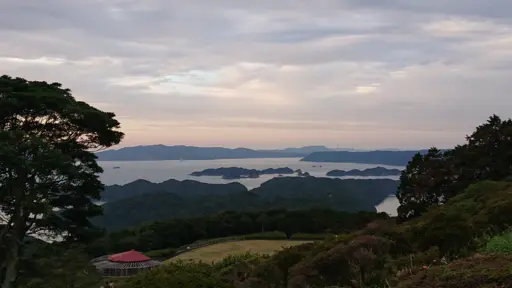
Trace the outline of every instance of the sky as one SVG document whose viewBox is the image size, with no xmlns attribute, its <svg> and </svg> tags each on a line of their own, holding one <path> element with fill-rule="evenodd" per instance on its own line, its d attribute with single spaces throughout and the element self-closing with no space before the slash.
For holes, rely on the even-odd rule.
<svg viewBox="0 0 512 288">
<path fill-rule="evenodd" d="M 509 119 L 512 109 L 512 2 L 508 0 L 278 0 L 186 0 L 87 0 L 1 0 L 0 5 L 0 73 L 28 79 L 62 83 L 77 98 L 103 110 L 116 113 L 126 137 L 120 146 L 156 144 L 264 148 L 277 148 L 308 145 L 320 145 L 359 148 L 427 148 L 433 146 L 448 148 L 464 142 L 464 137 L 493 114 Z"/>
</svg>

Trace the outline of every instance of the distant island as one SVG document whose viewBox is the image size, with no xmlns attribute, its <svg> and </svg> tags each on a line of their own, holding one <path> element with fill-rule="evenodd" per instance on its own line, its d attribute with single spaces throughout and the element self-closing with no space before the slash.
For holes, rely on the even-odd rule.
<svg viewBox="0 0 512 288">
<path fill-rule="evenodd" d="M 315 162 L 328 162 L 349 163 L 372 164 L 399 166 L 406 166 L 416 153 L 426 154 L 428 150 L 412 150 L 410 151 L 367 151 L 363 152 L 339 151 L 329 151 L 313 152 L 305 157 L 300 161 Z"/>
<path fill-rule="evenodd" d="M 347 170 L 349 171 L 341 170 L 334 170 L 330 171 L 325 175 L 330 176 L 340 177 L 345 176 L 397 176 L 401 175 L 402 171 L 398 169 L 389 169 L 379 166 L 378 167 L 361 170 L 357 169 Z"/>
<path fill-rule="evenodd" d="M 149 145 L 147 146 L 141 146 L 127 147 L 119 149 L 108 150 L 96 153 L 99 161 L 147 161 L 170 160 L 204 160 L 227 159 L 265 158 L 300 158 L 315 152 L 326 151 L 332 150 L 324 146 L 306 146 L 298 148 L 292 148 L 269 150 L 257 150 L 245 148 L 237 148 L 233 149 L 220 147 L 205 147 L 183 146 Z"/>
<path fill-rule="evenodd" d="M 262 170 L 250 169 L 243 168 L 237 167 L 222 167 L 220 168 L 213 168 L 207 169 L 200 171 L 192 172 L 190 175 L 198 177 L 201 176 L 222 176 L 223 179 L 229 179 L 252 178 L 257 178 L 261 175 L 270 174 L 292 174 L 295 172 L 290 168 L 286 167 L 282 168 L 270 168 Z"/>
</svg>

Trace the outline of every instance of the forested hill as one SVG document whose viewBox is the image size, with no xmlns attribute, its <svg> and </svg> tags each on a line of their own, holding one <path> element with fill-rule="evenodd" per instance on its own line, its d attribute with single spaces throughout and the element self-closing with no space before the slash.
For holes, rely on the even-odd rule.
<svg viewBox="0 0 512 288">
<path fill-rule="evenodd" d="M 116 185 L 106 186 L 105 189 L 102 193 L 102 201 L 110 202 L 151 193 L 173 193 L 179 195 L 195 196 L 206 195 L 213 195 L 228 194 L 234 192 L 247 192 L 247 188 L 243 185 L 237 182 L 222 184 L 212 184 L 200 182 L 192 180 L 187 180 L 179 181 L 174 179 L 170 179 L 160 183 L 155 183 L 145 180 L 140 179 L 124 185 Z"/>
<path fill-rule="evenodd" d="M 338 151 L 334 151 L 314 152 L 303 158 L 301 161 L 314 162 L 332 162 L 353 163 L 374 164 L 398 166 L 405 166 L 412 158 L 417 153 L 426 154 L 428 150 L 413 150 L 409 151 L 368 151 L 360 152 Z"/>
<path fill-rule="evenodd" d="M 112 230 L 116 230 L 153 221 L 176 217 L 191 217 L 214 214 L 224 211 L 259 211 L 269 209 L 288 209 L 295 210 L 299 209 L 322 208 L 345 211 L 376 211 L 374 206 L 381 202 L 389 195 L 395 193 L 399 181 L 387 179 L 374 179 L 370 180 L 354 179 L 337 179 L 306 177 L 284 177 L 272 179 L 264 183 L 258 188 L 248 191 L 240 183 L 224 184 L 207 184 L 194 181 L 179 181 L 171 180 L 161 183 L 141 182 L 141 180 L 123 186 L 107 187 L 106 191 L 109 199 L 120 199 L 103 204 L 105 214 L 92 220 L 95 225 Z M 174 183 L 171 185 L 163 185 L 163 183 Z"/>
</svg>

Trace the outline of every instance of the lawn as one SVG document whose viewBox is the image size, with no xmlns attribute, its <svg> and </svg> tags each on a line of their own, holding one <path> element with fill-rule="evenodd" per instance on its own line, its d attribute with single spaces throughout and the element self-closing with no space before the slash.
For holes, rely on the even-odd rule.
<svg viewBox="0 0 512 288">
<path fill-rule="evenodd" d="M 244 240 L 246 241 L 229 242 L 216 244 L 209 246 L 196 249 L 189 252 L 186 252 L 170 259 L 167 261 L 201 261 L 207 263 L 215 262 L 221 260 L 226 257 L 233 254 L 241 254 L 247 252 L 262 254 L 271 254 L 284 248 L 312 242 L 313 241 L 273 240 Z"/>
</svg>

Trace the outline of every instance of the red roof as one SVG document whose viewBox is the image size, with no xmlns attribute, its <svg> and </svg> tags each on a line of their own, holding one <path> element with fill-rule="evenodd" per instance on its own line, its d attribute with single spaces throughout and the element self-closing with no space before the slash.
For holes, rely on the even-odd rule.
<svg viewBox="0 0 512 288">
<path fill-rule="evenodd" d="M 113 262 L 142 262 L 146 261 L 151 260 L 150 258 L 139 252 L 134 250 L 133 250 L 121 253 L 112 255 L 110 255 L 107 259 Z"/>
</svg>

